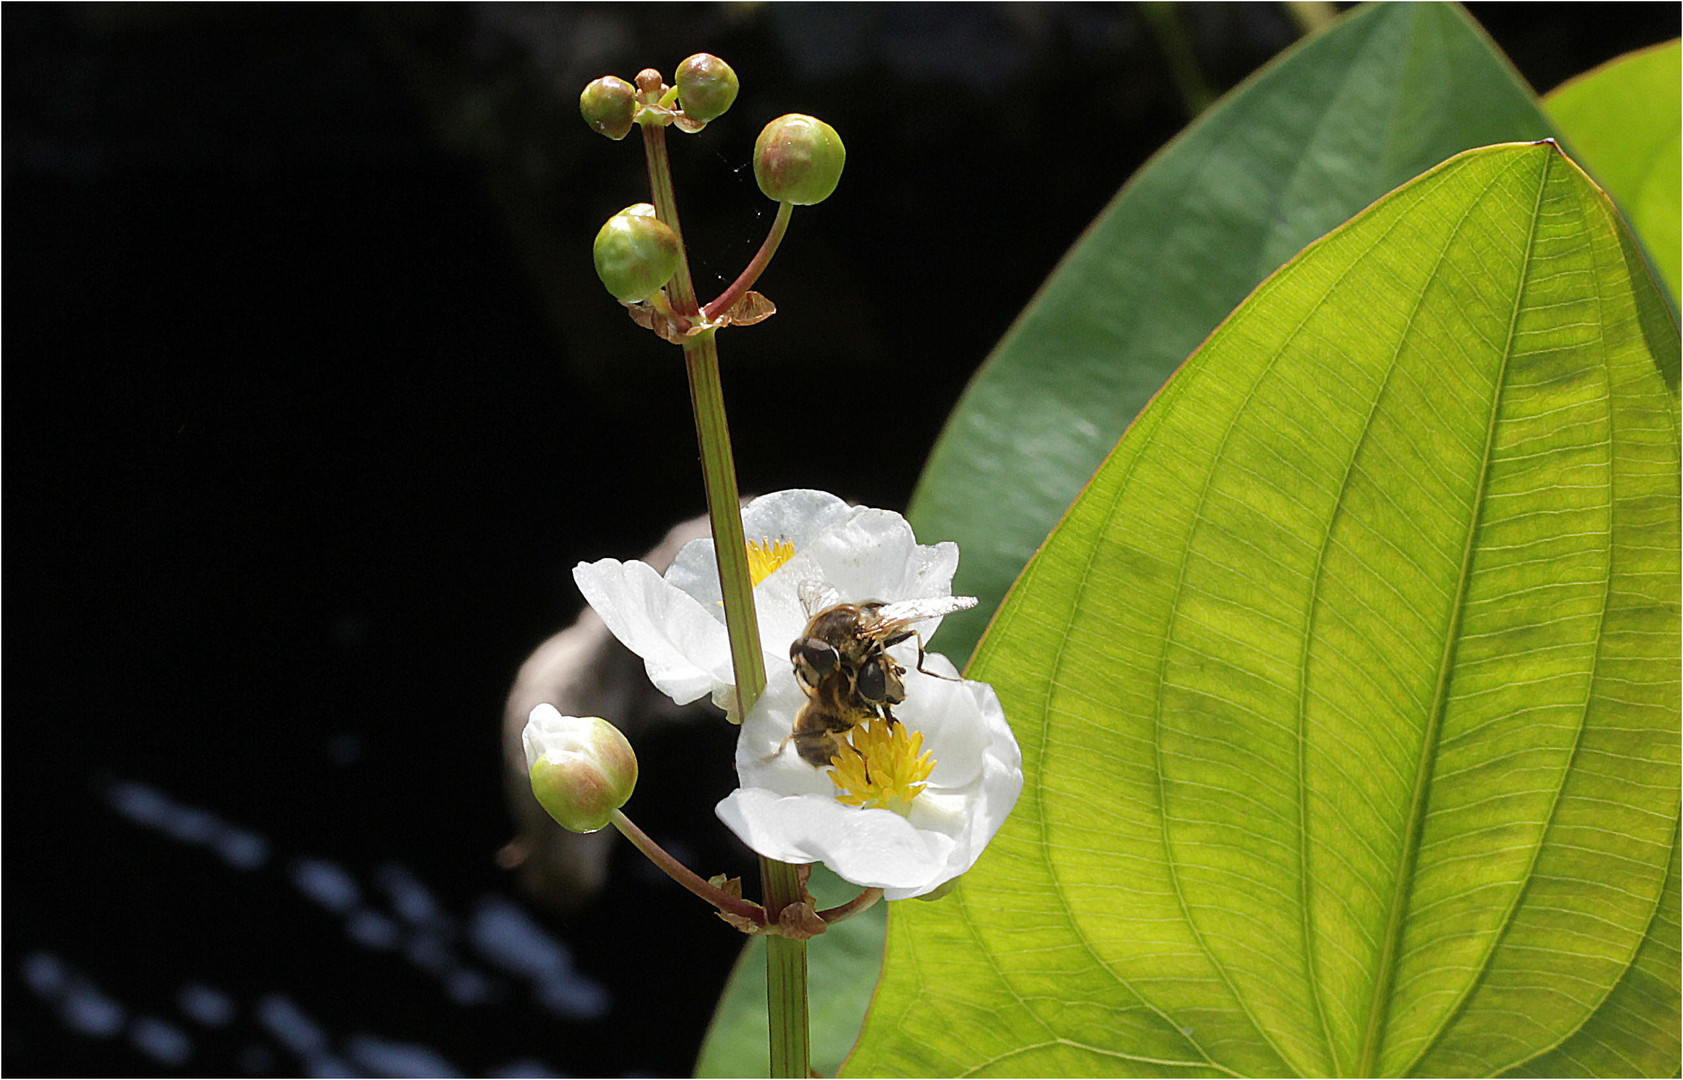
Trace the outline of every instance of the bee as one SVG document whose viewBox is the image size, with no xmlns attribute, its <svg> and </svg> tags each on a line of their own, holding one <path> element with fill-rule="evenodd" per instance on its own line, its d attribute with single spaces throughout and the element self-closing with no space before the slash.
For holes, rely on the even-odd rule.
<svg viewBox="0 0 1683 1080">
<path fill-rule="evenodd" d="M 795 676 L 808 699 L 794 719 L 792 732 L 777 749 L 779 754 L 792 740 L 800 757 L 817 768 L 828 767 L 846 745 L 840 738 L 857 725 L 880 715 L 891 726 L 898 723 L 891 709 L 905 700 L 904 669 L 886 650 L 914 637 L 918 646 L 917 671 L 944 678 L 923 668 L 923 640 L 913 624 L 976 606 L 977 598 L 955 596 L 884 603 L 876 601 L 838 604 L 835 592 L 820 583 L 806 582 L 800 586 L 801 599 L 809 620 L 803 633 L 789 648 Z"/>
</svg>

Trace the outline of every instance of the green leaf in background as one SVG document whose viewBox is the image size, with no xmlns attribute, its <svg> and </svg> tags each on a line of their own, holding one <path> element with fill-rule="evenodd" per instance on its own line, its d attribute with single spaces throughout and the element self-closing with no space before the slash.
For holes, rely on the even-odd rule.
<svg viewBox="0 0 1683 1080">
<path fill-rule="evenodd" d="M 1654 259 L 1674 302 L 1683 286 L 1683 209 L 1679 206 L 1683 177 L 1680 129 L 1683 125 L 1683 73 L 1679 41 L 1629 53 L 1558 87 L 1543 100 L 1545 109 L 1564 137 L 1568 150 L 1601 182 L 1625 212 L 1635 232 Z"/>
<path fill-rule="evenodd" d="M 1167 377 L 1263 278 L 1305 246 L 1394 188 L 1462 150 L 1493 143 L 1548 137 L 1554 133 L 1504 57 L 1460 7 L 1437 4 L 1385 4 L 1357 10 L 1273 62 L 1200 118 L 1134 176 L 1068 255 L 975 377 L 932 454 L 912 503 L 910 518 L 920 538 L 958 541 L 962 556 L 954 591 L 982 598 L 980 614 L 947 620 L 940 648 L 961 662 L 1012 581 L 1128 424 Z"/>
<path fill-rule="evenodd" d="M 881 966 L 888 904 L 882 903 L 808 941 L 810 1055 L 812 1067 L 823 1075 L 834 1075 L 856 1038 Z M 703 1045 L 696 1068 L 697 1077 L 763 1077 L 768 1075 L 768 1028 L 766 994 L 765 939 L 754 936 L 739 956 Z M 808 888 L 827 906 L 844 903 L 859 892 L 820 865 L 815 865 Z"/>
<path fill-rule="evenodd" d="M 1679 464 L 1677 327 L 1610 201 L 1551 143 L 1472 150 L 1407 185 L 1308 249 L 1265 283 L 1198 350 L 1115 448 L 1012 591 L 971 667 L 996 686 L 1023 746 L 1028 788 L 990 850 L 944 902 L 894 907 L 883 979 L 847 1071 L 863 1075 L 1490 1075 L 1554 1050 L 1585 1069 L 1677 1074 L 1674 897 L 1661 906 L 1679 815 Z M 1623 1040 L 1623 1029 L 1672 1037 Z"/>
</svg>

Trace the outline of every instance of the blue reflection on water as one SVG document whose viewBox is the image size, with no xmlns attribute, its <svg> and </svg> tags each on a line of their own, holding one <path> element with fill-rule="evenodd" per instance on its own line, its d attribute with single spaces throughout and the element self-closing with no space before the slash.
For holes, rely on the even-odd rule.
<svg viewBox="0 0 1683 1080">
<path fill-rule="evenodd" d="M 182 1065 L 192 1056 L 192 1044 L 188 1036 L 177 1026 L 159 1018 L 151 1016 L 136 1017 L 129 1031 L 130 1041 L 144 1054 L 168 1065 Z"/>
<path fill-rule="evenodd" d="M 107 801 L 120 814 L 139 824 L 152 828 L 182 843 L 209 848 L 231 866 L 241 870 L 256 870 L 268 862 L 269 844 L 262 837 L 226 822 L 210 811 L 177 802 L 155 787 L 134 781 L 118 781 L 108 786 Z"/>
<path fill-rule="evenodd" d="M 38 995 L 51 998 L 60 994 L 69 976 L 67 968 L 58 957 L 42 952 L 35 952 L 26 957 L 21 966 L 21 970 L 25 983 Z"/>
<path fill-rule="evenodd" d="M 598 1019 L 609 1007 L 608 993 L 601 985 L 575 972 L 570 952 L 532 920 L 525 911 L 502 896 L 488 895 L 481 897 L 470 923 L 469 935 L 473 945 L 488 962 L 531 981 L 536 999 L 550 1012 L 573 1019 Z"/>
<path fill-rule="evenodd" d="M 183 987 L 178 997 L 178 1007 L 183 1014 L 202 1025 L 209 1027 L 224 1027 L 232 1021 L 237 1011 L 233 999 L 221 991 L 200 983 L 191 983 Z"/>
<path fill-rule="evenodd" d="M 325 1030 L 288 998 L 277 994 L 264 996 L 256 1005 L 257 1019 L 281 1045 L 302 1057 L 325 1053 L 328 1048 L 328 1041 Z"/>
<path fill-rule="evenodd" d="M 372 910 L 361 909 L 351 913 L 347 920 L 346 931 L 353 941 L 371 949 L 386 950 L 394 948 L 399 943 L 400 929 L 394 921 Z"/>
<path fill-rule="evenodd" d="M 551 1013 L 570 1020 L 588 1021 L 603 1017 L 611 1004 L 605 987 L 576 970 L 571 952 L 512 900 L 497 893 L 481 893 L 468 916 L 454 914 L 412 870 L 391 861 L 364 876 L 333 859 L 300 854 L 278 868 L 300 895 L 341 920 L 345 936 L 366 948 L 393 953 L 436 981 L 440 991 L 455 1005 L 476 1006 L 507 998 L 510 978 L 527 986 L 531 999 Z M 175 1008 L 183 1022 L 124 1006 L 60 955 L 36 949 L 17 965 L 25 987 L 54 1007 L 67 1029 L 104 1040 L 124 1032 L 137 1054 L 168 1067 L 182 1067 L 199 1051 L 194 1040 L 218 1029 L 236 1033 L 235 1020 L 247 1010 L 267 1037 L 238 1048 L 223 1046 L 249 1074 L 295 1071 L 307 1076 L 460 1076 L 458 1068 L 435 1049 L 362 1031 L 335 1034 L 288 996 L 269 992 L 250 1004 L 203 982 L 187 981 L 174 993 Z M 120 780 L 106 786 L 106 801 L 121 817 L 186 846 L 207 850 L 232 870 L 258 871 L 272 863 L 269 839 L 230 823 L 211 810 L 182 803 L 151 784 Z M 523 1056 L 489 1072 L 496 1076 L 554 1076 L 558 1072 L 539 1059 Z M 459 956 L 464 946 L 495 974 Z"/>
<path fill-rule="evenodd" d="M 71 1029 L 94 1038 L 110 1038 L 121 1030 L 127 1018 L 126 1009 L 103 992 L 89 979 L 76 971 L 59 957 L 44 951 L 35 951 L 28 955 L 20 966 L 24 981 L 37 995 L 55 1005 L 63 1023 Z"/>
<path fill-rule="evenodd" d="M 352 1060 L 370 1075 L 384 1077 L 451 1077 L 461 1075 L 459 1071 L 439 1054 L 425 1047 L 415 1044 L 383 1039 L 363 1033 L 350 1035 L 347 1045 Z"/>
<path fill-rule="evenodd" d="M 405 868 L 393 862 L 380 867 L 375 873 L 375 881 L 389 897 L 394 913 L 405 922 L 417 927 L 433 926 L 450 921 L 433 895 L 420 880 Z"/>
<path fill-rule="evenodd" d="M 61 1014 L 69 1027 L 95 1037 L 106 1038 L 116 1034 L 123 1025 L 126 1014 L 122 1006 L 89 982 L 78 980 L 68 987 L 60 1002 Z"/>
<path fill-rule="evenodd" d="M 349 872 L 330 860 L 317 858 L 300 858 L 293 861 L 290 875 L 294 884 L 305 896 L 331 911 L 345 914 L 361 902 L 361 889 Z"/>
</svg>

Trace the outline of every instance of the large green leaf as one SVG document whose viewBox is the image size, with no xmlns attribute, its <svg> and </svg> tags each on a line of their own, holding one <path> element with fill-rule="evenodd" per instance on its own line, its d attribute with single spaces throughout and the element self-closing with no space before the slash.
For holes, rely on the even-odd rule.
<svg viewBox="0 0 1683 1080">
<path fill-rule="evenodd" d="M 1679 41 L 1674 42 L 1630 53 L 1558 87 L 1544 99 L 1544 107 L 1565 138 L 1568 148 L 1602 183 L 1626 213 L 1633 228 L 1651 255 L 1675 301 L 1683 284 L 1683 195 L 1683 145 L 1679 141 L 1683 120 L 1683 70 Z"/>
<path fill-rule="evenodd" d="M 1558 1048 L 1577 1068 L 1606 1069 L 1594 1048 L 1618 1043 L 1622 1072 L 1676 1074 L 1677 1042 L 1620 1038 L 1619 1030 L 1676 1031 L 1675 978 L 1646 978 L 1676 954 L 1675 904 L 1659 909 L 1679 816 L 1679 463 L 1676 326 L 1607 198 L 1552 143 L 1486 148 L 1459 156 L 1380 201 L 1264 282 L 1166 386 L 1100 468 L 1002 607 L 971 668 L 996 686 L 1024 746 L 1025 796 L 979 865 L 943 903 L 895 906 L 883 979 L 848 1071 L 866 1075 L 1491 1074 Z"/>
<path fill-rule="evenodd" d="M 1505 1075 L 1535 1077 L 1656 1075 L 1662 1072 L 1677 1073 L 1674 1064 L 1680 1039 L 1679 1002 L 1683 991 L 1679 977 L 1680 905 L 1679 850 L 1674 847 L 1668 878 L 1658 911 L 1634 962 L 1606 1002 L 1589 1021 L 1560 1046 Z"/>
<path fill-rule="evenodd" d="M 982 598 L 982 611 L 990 612 L 1104 455 L 1163 381 L 1254 286 L 1296 252 L 1397 186 L 1462 150 L 1498 142 L 1547 137 L 1554 132 L 1504 58 L 1458 6 L 1396 3 L 1358 10 L 1275 61 L 1199 119 L 1132 178 L 1065 259 L 978 373 L 950 420 L 924 472 L 909 514 L 919 536 L 958 541 L 963 557 L 954 590 Z M 941 647 L 959 660 L 969 653 L 984 619 L 951 619 Z"/>
</svg>

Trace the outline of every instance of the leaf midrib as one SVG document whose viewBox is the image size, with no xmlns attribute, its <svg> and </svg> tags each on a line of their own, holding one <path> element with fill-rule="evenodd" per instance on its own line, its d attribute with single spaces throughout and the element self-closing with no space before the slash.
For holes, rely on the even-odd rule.
<svg viewBox="0 0 1683 1080">
<path fill-rule="evenodd" d="M 1384 936 L 1384 947 L 1356 1075 L 1375 1076 L 1395 984 L 1396 962 L 1407 920 L 1407 904 L 1412 893 L 1425 810 L 1431 786 L 1432 766 L 1446 708 L 1477 540 L 1481 526 L 1508 366 L 1513 352 L 1517 324 L 1533 257 L 1543 196 L 1554 161 L 1553 151 L 1544 156 L 1541 176 L 1538 181 L 1522 263 L 1499 366 L 1494 381 L 1480 473 L 1470 517 L 1432 705 L 1422 739 L 1401 859 Z"/>
<path fill-rule="evenodd" d="M 1193 916 L 1180 880 L 1169 837 L 1169 821 L 1162 760 L 1162 699 L 1159 693 L 1153 719 L 1154 731 L 1153 746 L 1161 836 L 1170 884 L 1184 920 L 1197 945 L 1255 1031 L 1283 1063 L 1293 1067 L 1293 1059 L 1275 1037 L 1273 1030 L 1253 1013 L 1250 1004 L 1209 945 Z M 1170 622 L 1164 636 L 1157 677 L 1159 687 L 1167 681 L 1168 656 L 1180 610 L 1179 598 L 1186 588 L 1186 574 L 1191 554 L 1190 535 L 1177 570 L 1175 589 L 1170 604 Z M 1253 382 L 1234 416 L 1240 416 L 1285 350 L 1284 346 L 1277 350 Z M 1214 467 L 1205 476 L 1192 519 L 1195 523 L 1202 518 L 1202 508 L 1207 501 L 1215 475 Z M 1250 298 L 1254 299 L 1278 284 L 1285 269 L 1303 257 L 1301 253 L 1257 287 Z M 1306 972 L 1328 1052 L 1336 1061 L 1329 1041 L 1325 1040 L 1325 1024 L 1314 988 L 1313 966 Z M 1228 441 L 1238 425 L 1229 422 L 1212 457 L 1212 461 L 1222 461 Z M 1287 346 L 1303 331 L 1319 305 L 1319 301 L 1300 321 L 1286 341 Z M 1359 264 L 1359 259 L 1343 269 L 1328 290 L 1329 295 Z M 1310 246 L 1317 247 L 1350 227 L 1348 222 Z M 1209 347 L 1229 325 L 1225 320 L 1200 350 Z M 1388 226 L 1381 240 L 1401 225 L 1401 219 Z"/>
<path fill-rule="evenodd" d="M 1612 678 L 1603 673 L 1601 661 L 1605 643 L 1599 627 L 1604 625 L 1613 595 L 1618 547 L 1613 543 L 1614 525 L 1611 508 L 1617 507 L 1618 473 L 1614 456 L 1619 411 L 1615 406 L 1613 390 L 1618 384 L 1606 346 L 1607 307 L 1599 275 L 1592 275 L 1603 351 L 1603 365 L 1608 389 L 1606 421 L 1610 451 L 1606 484 L 1609 505 L 1608 562 L 1603 582 L 1602 604 L 1597 615 L 1596 650 L 1580 718 L 1565 768 L 1555 789 L 1538 843 L 1534 846 L 1521 882 L 1478 968 L 1477 976 L 1471 979 L 1435 1031 L 1424 1040 L 1401 1073 L 1407 1075 L 1430 1054 L 1456 1019 L 1464 1013 L 1471 998 L 1490 972 L 1490 961 L 1513 925 L 1514 919 L 1532 888 L 1536 864 L 1548 842 L 1548 834 L 1553 830 L 1566 786 L 1579 757 L 1588 723 L 1588 713 L 1598 696 L 1596 686 Z M 1499 1069 L 1503 1075 L 1558 1048 L 1591 1021 L 1630 972 L 1664 901 L 1664 879 L 1624 972 L 1605 991 L 1596 1005 L 1585 1013 L 1578 1024 L 1551 1045 Z M 1672 857 L 1675 861 L 1679 819 L 1676 799 L 1666 815 L 1672 822 Z"/>
</svg>

